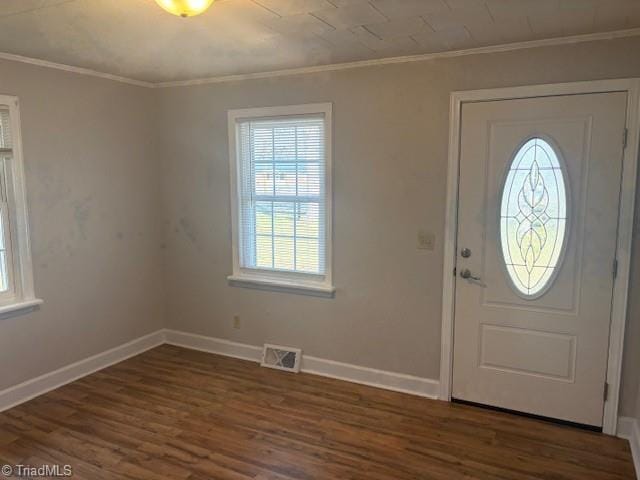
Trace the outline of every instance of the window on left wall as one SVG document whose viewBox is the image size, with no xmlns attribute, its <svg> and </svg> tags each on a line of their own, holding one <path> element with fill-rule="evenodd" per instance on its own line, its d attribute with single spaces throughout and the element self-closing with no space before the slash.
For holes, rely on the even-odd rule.
<svg viewBox="0 0 640 480">
<path fill-rule="evenodd" d="M 21 142 L 19 105 L 16 97 L 0 95 L 0 317 L 34 309 L 43 302 L 35 297 L 28 226 L 28 219 Z"/>
</svg>

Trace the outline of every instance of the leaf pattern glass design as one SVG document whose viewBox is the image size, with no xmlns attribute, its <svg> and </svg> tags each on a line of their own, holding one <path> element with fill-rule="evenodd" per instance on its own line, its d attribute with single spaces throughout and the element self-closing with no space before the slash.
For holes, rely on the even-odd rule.
<svg viewBox="0 0 640 480">
<path fill-rule="evenodd" d="M 545 293 L 555 277 L 565 242 L 567 218 L 567 192 L 563 168 L 553 147 L 544 139 L 536 137 L 529 140 L 516 152 L 507 175 L 502 195 L 500 219 L 500 233 L 502 254 L 511 284 L 518 294 L 526 298 L 536 298 Z"/>
</svg>

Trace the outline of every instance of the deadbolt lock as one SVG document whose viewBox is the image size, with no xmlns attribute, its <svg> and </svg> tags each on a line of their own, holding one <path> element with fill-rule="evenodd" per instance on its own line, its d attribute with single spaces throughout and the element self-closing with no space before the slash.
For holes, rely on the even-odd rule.
<svg viewBox="0 0 640 480">
<path fill-rule="evenodd" d="M 471 250 L 467 248 L 463 248 L 461 251 L 461 256 L 464 258 L 469 258 L 471 255 Z"/>
</svg>

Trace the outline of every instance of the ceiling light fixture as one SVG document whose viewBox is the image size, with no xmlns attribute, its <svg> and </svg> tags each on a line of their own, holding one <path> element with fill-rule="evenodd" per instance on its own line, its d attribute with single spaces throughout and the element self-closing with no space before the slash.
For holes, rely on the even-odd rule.
<svg viewBox="0 0 640 480">
<path fill-rule="evenodd" d="M 176 15 L 184 18 L 201 14 L 210 7 L 214 0 L 156 0 L 156 3 L 169 13 Z"/>
</svg>

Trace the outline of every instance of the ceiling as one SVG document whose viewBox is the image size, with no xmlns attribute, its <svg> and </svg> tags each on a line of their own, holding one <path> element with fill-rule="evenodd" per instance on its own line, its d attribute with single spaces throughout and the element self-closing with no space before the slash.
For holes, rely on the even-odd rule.
<svg viewBox="0 0 640 480">
<path fill-rule="evenodd" d="M 151 0 L 0 0 L 0 51 L 94 70 L 148 82 L 162 82 L 260 72 L 416 54 L 431 53 L 531 40 L 619 30 L 640 27 L 640 0 L 217 0 L 204 15 L 184 19 L 167 14 Z"/>
</svg>

